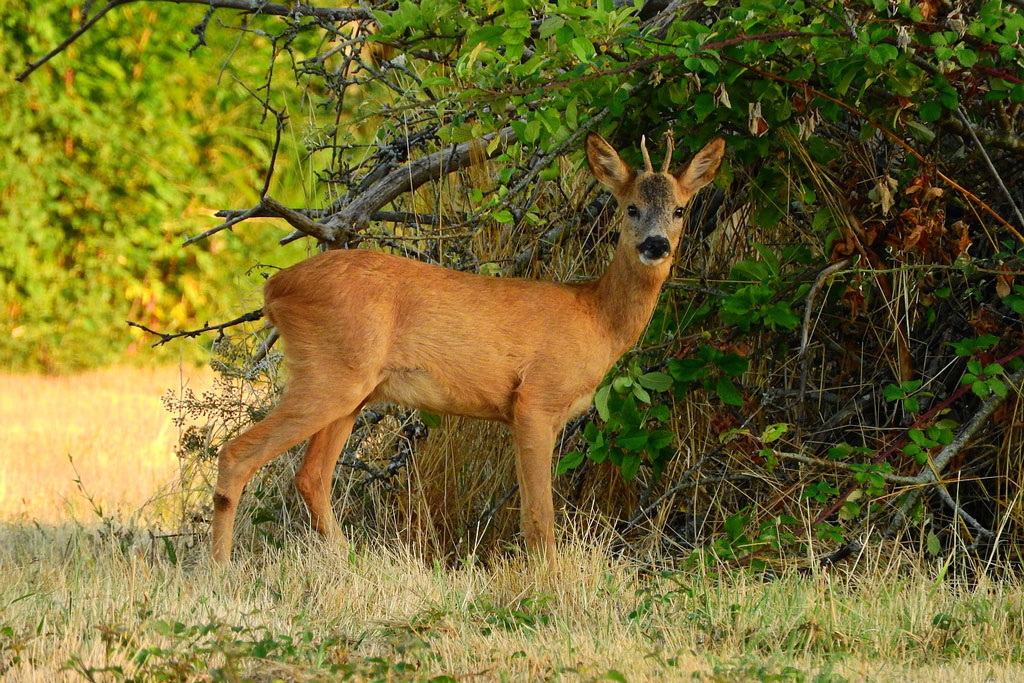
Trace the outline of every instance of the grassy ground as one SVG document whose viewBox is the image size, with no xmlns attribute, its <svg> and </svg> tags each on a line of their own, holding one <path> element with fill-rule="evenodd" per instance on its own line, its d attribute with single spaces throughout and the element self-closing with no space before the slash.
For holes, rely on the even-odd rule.
<svg viewBox="0 0 1024 683">
<path fill-rule="evenodd" d="M 673 572 L 651 571 L 616 557 L 602 540 L 583 541 L 586 520 L 578 515 L 562 524 L 564 551 L 555 570 L 539 570 L 512 553 L 486 567 L 472 564 L 451 570 L 425 561 L 403 549 L 370 540 L 348 550 L 319 541 L 297 527 L 281 548 L 244 543 L 232 568 L 217 571 L 206 564 L 205 539 L 155 538 L 137 517 L 108 513 L 104 524 L 82 524 L 91 505 L 75 496 L 74 475 L 63 459 L 71 451 L 86 487 L 108 511 L 130 510 L 152 497 L 154 481 L 174 478 L 175 464 L 167 454 L 174 428 L 166 426 L 156 398 L 164 386 L 178 386 L 177 373 L 113 370 L 74 378 L 4 377 L 0 380 L 0 465 L 4 476 L 0 507 L 8 521 L 0 527 L 0 675 L 14 681 L 91 680 L 408 680 L 539 680 L 647 680 L 697 677 L 704 680 L 1021 680 L 1024 676 L 1024 588 L 984 579 L 964 586 L 876 548 L 848 569 L 771 577 L 709 564 Z"/>
</svg>

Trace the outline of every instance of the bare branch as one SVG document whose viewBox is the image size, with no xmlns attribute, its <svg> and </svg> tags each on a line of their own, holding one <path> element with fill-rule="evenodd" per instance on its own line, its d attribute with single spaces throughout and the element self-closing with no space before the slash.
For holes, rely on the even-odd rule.
<svg viewBox="0 0 1024 683">
<path fill-rule="evenodd" d="M 918 500 L 924 488 L 931 484 L 938 484 L 939 496 L 962 518 L 979 534 L 991 536 L 991 532 L 964 511 L 951 497 L 939 478 L 950 462 L 961 450 L 1008 396 L 1009 392 L 1003 396 L 996 394 L 991 395 L 951 442 L 942 449 L 922 470 L 913 480 L 917 488 L 909 492 L 907 496 L 897 510 L 883 536 L 888 537 L 902 527 Z M 1024 377 L 1024 366 L 1006 379 L 1013 393 L 1019 395 L 1021 381 Z"/>
<path fill-rule="evenodd" d="M 201 328 L 171 334 L 159 332 L 139 323 L 131 321 L 125 321 L 129 326 L 141 329 L 149 334 L 161 338 L 151 346 L 155 347 L 162 345 L 174 339 L 183 337 L 194 338 L 205 332 L 217 330 L 222 336 L 225 328 L 261 319 L 263 315 L 263 309 L 256 309 L 229 321 L 214 325 L 207 325 Z"/>
<path fill-rule="evenodd" d="M 127 3 L 132 0 L 110 0 L 107 4 L 57 46 L 41 58 L 27 64 L 27 68 L 16 76 L 16 80 L 20 82 L 25 80 L 29 75 L 69 46 L 94 25 L 107 13 L 116 7 Z"/>
<path fill-rule="evenodd" d="M 497 135 L 498 143 L 488 157 L 498 154 L 515 139 L 515 133 L 510 126 L 495 132 L 476 140 L 462 143 L 412 161 L 393 171 L 354 198 L 352 202 L 333 215 L 323 224 L 336 235 L 328 242 L 337 243 L 339 235 L 363 230 L 371 219 L 373 213 L 406 192 L 412 191 L 430 180 L 467 167 L 475 163 L 474 148 L 486 149 Z"/>
<path fill-rule="evenodd" d="M 330 22 L 374 21 L 373 13 L 365 9 L 326 7 L 319 7 L 296 1 L 293 6 L 275 3 L 268 3 L 261 0 L 141 0 L 148 2 L 170 2 L 176 4 L 199 4 L 215 9 L 231 9 L 256 14 L 293 17 L 298 18 L 307 16 Z M 140 0 L 110 0 L 107 4 L 63 41 L 44 56 L 28 64 L 26 69 L 15 77 L 17 81 L 22 81 L 41 66 L 63 51 L 94 25 L 107 13 L 116 7 L 131 4 Z"/>
<path fill-rule="evenodd" d="M 234 225 L 257 215 L 259 210 L 262 208 L 262 203 L 258 205 L 246 210 L 238 212 L 226 221 L 195 236 L 187 238 L 181 246 L 187 246 L 207 238 L 223 230 L 232 228 Z"/>
<path fill-rule="evenodd" d="M 260 205 L 276 216 L 282 218 L 299 231 L 320 241 L 327 242 L 334 242 L 338 237 L 338 231 L 333 231 L 322 223 L 313 220 L 303 213 L 291 209 L 270 196 L 265 196 Z M 350 237 L 354 234 L 344 230 L 345 235 Z"/>
<path fill-rule="evenodd" d="M 148 2 L 170 2 L 176 4 L 196 4 L 213 7 L 217 9 L 230 9 L 249 13 L 278 16 L 301 17 L 315 17 L 322 20 L 333 22 L 370 21 L 375 19 L 371 11 L 360 8 L 322 7 L 299 1 L 286 4 L 265 2 L 261 0 L 144 0 Z M 129 0 L 134 2 L 139 0 Z"/>
</svg>

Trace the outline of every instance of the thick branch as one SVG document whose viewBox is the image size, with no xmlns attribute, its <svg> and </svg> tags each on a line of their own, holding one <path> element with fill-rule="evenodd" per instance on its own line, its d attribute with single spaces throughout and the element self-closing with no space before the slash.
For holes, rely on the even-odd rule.
<svg viewBox="0 0 1024 683">
<path fill-rule="evenodd" d="M 972 123 L 968 126 L 961 119 L 954 117 L 947 117 L 938 121 L 941 125 L 961 135 L 971 133 L 978 138 L 981 143 L 988 146 L 1000 148 L 1011 152 L 1020 157 L 1024 158 L 1024 139 L 1007 133 L 1002 133 L 977 126 Z"/>
<path fill-rule="evenodd" d="M 324 222 L 325 227 L 335 235 L 328 241 L 334 243 L 338 242 L 341 233 L 356 232 L 366 227 L 375 211 L 388 204 L 404 193 L 413 191 L 421 185 L 441 176 L 467 167 L 478 161 L 473 149 L 485 150 L 497 135 L 499 142 L 488 157 L 498 154 L 516 138 L 512 127 L 505 127 L 499 131 L 487 135 L 478 140 L 465 142 L 415 160 L 393 171 L 354 198 L 351 202 Z"/>
<path fill-rule="evenodd" d="M 321 241 L 332 242 L 337 239 L 337 232 L 329 229 L 322 223 L 316 221 L 302 213 L 285 206 L 270 196 L 265 196 L 260 205 L 273 215 L 282 218 L 298 230 Z"/>
</svg>

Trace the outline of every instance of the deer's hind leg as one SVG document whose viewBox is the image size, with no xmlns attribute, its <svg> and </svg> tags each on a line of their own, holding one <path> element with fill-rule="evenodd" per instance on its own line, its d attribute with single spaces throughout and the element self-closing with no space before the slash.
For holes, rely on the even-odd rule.
<svg viewBox="0 0 1024 683">
<path fill-rule="evenodd" d="M 239 498 L 245 485 L 259 468 L 286 450 L 330 425 L 344 416 L 354 414 L 365 398 L 365 393 L 349 391 L 347 396 L 339 396 L 337 392 L 325 392 L 314 382 L 306 384 L 294 378 L 277 406 L 260 422 L 225 445 L 219 454 L 217 482 L 214 495 L 214 513 L 212 533 L 212 556 L 215 563 L 224 564 L 230 559 L 233 529 Z"/>
<path fill-rule="evenodd" d="M 311 438 L 302 464 L 295 478 L 296 487 L 309 509 L 311 523 L 314 529 L 324 536 L 330 538 L 339 538 L 343 537 L 338 523 L 331 506 L 331 487 L 335 466 L 342 450 L 350 435 L 358 412 L 353 413 L 338 419 L 314 434 Z"/>
</svg>

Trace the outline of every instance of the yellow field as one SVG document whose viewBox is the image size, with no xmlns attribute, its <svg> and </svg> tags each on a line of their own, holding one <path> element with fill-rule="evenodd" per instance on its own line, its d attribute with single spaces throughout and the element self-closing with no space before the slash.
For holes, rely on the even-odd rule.
<svg viewBox="0 0 1024 683">
<path fill-rule="evenodd" d="M 56 378 L 32 374 L 0 374 L 0 521 L 20 520 L 53 523 L 73 519 L 85 522 L 94 512 L 82 489 L 106 512 L 128 515 L 140 510 L 164 485 L 173 480 L 178 465 L 172 449 L 178 434 L 161 402 L 161 395 L 186 383 L 196 387 L 209 382 L 209 374 L 172 368 L 148 369 L 121 367 Z"/>
<path fill-rule="evenodd" d="M 593 531 L 585 513 L 566 514 L 559 525 L 562 547 L 557 568 L 550 572 L 511 552 L 484 567 L 474 561 L 454 569 L 428 562 L 408 548 L 371 537 L 350 549 L 321 541 L 296 522 L 278 548 L 252 537 L 237 548 L 234 562 L 227 570 L 209 566 L 205 532 L 161 537 L 152 517 L 134 514 L 165 484 L 175 481 L 177 465 L 170 449 L 176 433 L 158 399 L 165 389 L 182 383 L 177 370 L 118 369 L 62 378 L 13 375 L 0 377 L 0 510 L 7 521 L 0 521 L 0 677 L 6 681 L 107 680 L 255 681 L 406 680 L 526 680 L 897 681 L 1024 681 L 1024 588 L 976 574 L 972 583 L 958 583 L 886 547 L 873 546 L 858 562 L 828 571 L 766 575 L 709 562 L 666 573 L 611 552 L 611 534 Z M 105 512 L 101 524 L 79 491 L 66 455 L 72 454 L 85 488 Z"/>
</svg>

